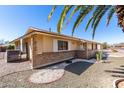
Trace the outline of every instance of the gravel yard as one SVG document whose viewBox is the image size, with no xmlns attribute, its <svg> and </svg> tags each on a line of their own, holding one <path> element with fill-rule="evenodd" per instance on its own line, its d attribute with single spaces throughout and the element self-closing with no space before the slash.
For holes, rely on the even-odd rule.
<svg viewBox="0 0 124 93">
<path fill-rule="evenodd" d="M 29 62 L 25 61 L 27 62 L 15 63 L 7 63 L 3 61 L 4 62 L 0 62 L 0 77 L 5 75 L 9 74 L 20 71 L 23 71 L 31 69 L 31 64 L 30 66 Z"/>
<path fill-rule="evenodd" d="M 0 52 L 0 60 L 4 59 L 5 52 Z"/>
<path fill-rule="evenodd" d="M 29 82 L 29 78 L 32 74 L 37 72 L 41 70 L 42 69 L 38 69 L 25 71 L 20 72 L 11 74 L 0 78 L 0 87 L 42 87 L 40 88 L 47 87 L 67 87 L 81 87 L 85 88 L 89 87 L 96 88 L 104 88 L 113 87 L 113 81 L 120 78 L 124 78 L 124 58 L 109 58 L 109 62 L 107 63 L 96 63 L 82 62 L 73 63 L 67 66 L 66 65 L 65 72 L 64 76 L 60 79 L 54 82 L 47 84 L 36 84 Z"/>
<path fill-rule="evenodd" d="M 28 70 L 31 69 L 31 66 L 29 61 L 26 61 L 22 62 L 18 61 L 13 63 L 7 63 L 4 58 L 4 53 L 0 53 L 1 58 L 0 61 L 0 77 L 1 77 L 5 75 L 7 75 L 15 72 Z"/>
</svg>

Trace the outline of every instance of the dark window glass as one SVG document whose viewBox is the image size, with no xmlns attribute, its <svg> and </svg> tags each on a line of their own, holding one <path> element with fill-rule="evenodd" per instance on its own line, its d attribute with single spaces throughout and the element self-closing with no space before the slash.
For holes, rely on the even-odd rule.
<svg viewBox="0 0 124 93">
<path fill-rule="evenodd" d="M 68 42 L 66 41 L 62 41 L 58 40 L 58 50 L 68 50 Z"/>
</svg>

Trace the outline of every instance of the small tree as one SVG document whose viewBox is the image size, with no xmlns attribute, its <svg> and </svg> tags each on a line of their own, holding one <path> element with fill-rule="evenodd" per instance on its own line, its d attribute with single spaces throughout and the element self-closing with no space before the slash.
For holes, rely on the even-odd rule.
<svg viewBox="0 0 124 93">
<path fill-rule="evenodd" d="M 96 58 L 97 62 L 103 61 L 102 60 L 102 51 L 97 51 L 96 54 Z"/>
<path fill-rule="evenodd" d="M 103 45 L 103 49 L 107 49 L 108 47 L 108 46 L 107 42 L 104 42 Z"/>
<path fill-rule="evenodd" d="M 14 45 L 10 45 L 6 48 L 9 50 L 14 50 L 15 48 L 15 46 Z"/>
</svg>

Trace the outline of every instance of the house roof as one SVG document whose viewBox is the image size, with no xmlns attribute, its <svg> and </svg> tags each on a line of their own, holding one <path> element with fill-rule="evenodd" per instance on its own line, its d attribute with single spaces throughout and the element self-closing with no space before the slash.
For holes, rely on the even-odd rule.
<svg viewBox="0 0 124 93">
<path fill-rule="evenodd" d="M 124 43 L 120 43 L 118 44 L 114 45 L 117 47 L 124 47 Z"/>
<path fill-rule="evenodd" d="M 27 36 L 35 33 L 40 34 L 45 34 L 50 35 L 59 36 L 65 38 L 63 37 L 76 40 L 84 41 L 88 42 L 97 43 L 101 44 L 101 43 L 94 41 L 87 40 L 78 38 L 72 36 L 68 36 L 63 34 L 59 34 L 54 32 L 50 32 L 50 31 L 37 28 L 33 27 L 29 27 L 29 28 L 24 35 L 10 42 L 11 43 L 12 43 L 18 40 Z"/>
</svg>

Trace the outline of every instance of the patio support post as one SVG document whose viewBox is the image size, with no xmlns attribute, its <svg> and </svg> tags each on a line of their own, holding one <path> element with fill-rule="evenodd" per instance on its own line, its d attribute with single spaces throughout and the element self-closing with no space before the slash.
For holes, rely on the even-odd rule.
<svg viewBox="0 0 124 93">
<path fill-rule="evenodd" d="M 20 49 L 22 53 L 23 50 L 23 39 L 21 37 L 20 42 Z"/>
<path fill-rule="evenodd" d="M 36 63 L 36 35 L 32 35 L 31 38 L 31 50 L 32 54 L 31 57 L 32 55 L 32 60 L 31 60 L 33 68 L 34 66 L 35 61 Z"/>
</svg>

